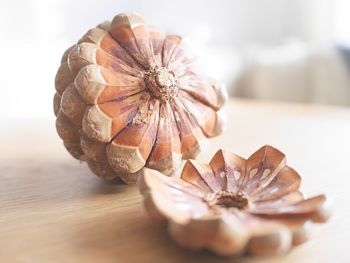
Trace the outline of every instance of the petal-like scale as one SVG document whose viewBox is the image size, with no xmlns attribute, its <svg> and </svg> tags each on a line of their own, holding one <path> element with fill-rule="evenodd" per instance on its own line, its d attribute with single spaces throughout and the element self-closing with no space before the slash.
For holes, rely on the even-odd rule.
<svg viewBox="0 0 350 263">
<path fill-rule="evenodd" d="M 67 150 L 74 158 L 78 160 L 83 161 L 85 160 L 84 152 L 82 150 L 80 146 L 80 144 L 76 143 L 72 143 L 64 142 L 64 145 Z"/>
<path fill-rule="evenodd" d="M 217 98 L 217 106 L 220 108 L 225 104 L 228 99 L 228 95 L 225 84 L 222 81 L 221 83 L 214 79 L 210 79 L 211 84 L 212 82 L 212 87 L 214 88 Z"/>
<path fill-rule="evenodd" d="M 123 100 L 119 101 L 112 101 L 97 105 L 104 113 L 112 119 L 112 129 L 111 131 L 112 137 L 121 131 L 128 124 L 132 121 L 138 110 L 141 104 L 145 104 L 149 99 L 148 93 L 139 93 L 129 97 Z"/>
<path fill-rule="evenodd" d="M 213 157 L 210 162 L 210 165 L 215 175 L 216 180 L 221 184 L 223 190 L 227 190 L 233 192 L 238 190 L 239 184 L 238 184 L 240 177 L 244 175 L 245 171 L 246 160 L 239 156 L 230 152 L 222 150 L 219 150 Z"/>
<path fill-rule="evenodd" d="M 217 136 L 222 133 L 224 125 L 222 116 L 214 110 L 208 106 L 202 103 L 195 99 L 186 92 L 180 91 L 178 96 L 181 96 L 181 100 L 189 113 L 196 121 L 201 128 L 204 134 L 208 137 L 212 137 Z"/>
<path fill-rule="evenodd" d="M 187 72 L 185 71 L 189 70 L 189 68 L 193 67 L 194 63 L 193 63 L 196 59 L 193 52 L 187 43 L 184 39 L 181 39 L 181 40 L 173 51 L 169 61 L 168 63 L 168 67 L 169 69 L 174 71 L 179 76 L 181 76 Z"/>
<path fill-rule="evenodd" d="M 188 160 L 186 163 L 187 166 L 191 166 L 196 170 L 196 174 L 200 175 L 200 176 L 213 191 L 216 192 L 223 190 L 221 186 L 217 181 L 214 175 L 214 173 L 210 165 L 199 162 L 196 160 Z M 181 178 L 185 180 L 185 182 L 188 175 L 188 170 L 187 173 L 181 175 Z"/>
<path fill-rule="evenodd" d="M 153 149 L 147 161 L 147 166 L 154 169 L 161 171 L 164 173 L 169 174 L 173 172 L 180 166 L 182 160 L 181 151 L 181 144 L 180 139 L 172 110 L 168 102 L 163 102 L 160 107 L 160 113 L 159 122 L 156 141 L 154 145 Z"/>
<path fill-rule="evenodd" d="M 180 36 L 174 35 L 167 35 L 163 43 L 162 61 L 162 65 L 165 67 L 168 67 L 174 53 L 180 43 L 181 43 L 182 39 Z"/>
<path fill-rule="evenodd" d="M 291 208 L 286 207 L 282 209 L 281 213 L 296 214 L 303 214 L 312 213 L 317 211 L 321 209 L 326 203 L 326 195 L 322 194 L 309 198 L 308 198 L 297 203 L 289 206 Z"/>
<path fill-rule="evenodd" d="M 309 239 L 310 235 L 310 224 L 308 220 L 302 219 L 289 219 L 285 218 L 283 219 L 279 219 L 275 221 L 277 222 L 284 225 L 288 227 L 288 228 L 291 232 L 293 236 L 292 239 L 292 245 L 295 246 L 299 245 L 305 242 Z"/>
<path fill-rule="evenodd" d="M 85 113 L 83 120 L 82 127 L 84 132 L 90 139 L 102 142 L 110 142 L 114 136 L 127 126 L 131 121 L 134 117 L 138 109 L 138 106 L 148 100 L 147 94 L 142 93 L 138 93 L 138 94 L 128 97 L 123 100 L 117 101 L 112 101 L 101 104 L 95 105 L 88 107 Z"/>
<path fill-rule="evenodd" d="M 68 59 L 69 54 L 74 47 L 76 45 L 73 45 L 67 49 L 64 53 L 61 60 L 61 64 L 66 63 Z"/>
<path fill-rule="evenodd" d="M 177 125 L 180 134 L 181 144 L 181 152 L 184 159 L 196 158 L 201 149 L 200 143 L 202 142 L 205 137 L 201 129 L 195 122 L 183 105 L 179 99 L 174 98 L 173 102 L 172 107 Z"/>
<path fill-rule="evenodd" d="M 55 88 L 58 94 L 61 95 L 62 95 L 64 91 L 68 86 L 70 83 L 74 81 L 74 78 L 72 73 L 69 67 L 67 62 L 66 62 L 62 64 L 61 65 L 58 70 L 55 79 Z"/>
<path fill-rule="evenodd" d="M 81 69 L 76 78 L 75 79 L 75 84 L 80 94 L 84 99 L 87 103 L 94 104 L 102 103 L 123 98 L 137 93 L 145 89 L 145 87 L 142 79 L 128 75 L 116 73 L 110 70 L 101 67 L 97 65 L 91 64 Z"/>
<path fill-rule="evenodd" d="M 329 216 L 329 212 L 328 209 L 325 195 L 319 195 L 306 199 L 302 200 L 294 204 L 284 206 L 276 207 L 255 208 L 251 213 L 273 217 L 281 217 L 285 216 L 291 218 L 294 216 L 300 218 L 305 217 L 317 222 L 323 222 L 327 220 Z"/>
<path fill-rule="evenodd" d="M 214 238 L 209 240 L 208 248 L 217 253 L 221 255 L 225 255 L 230 256 L 234 255 L 235 256 L 239 255 L 245 252 L 245 247 L 249 239 L 248 233 L 244 229 L 239 219 L 233 214 L 226 214 L 222 216 L 218 226 L 217 233 Z"/>
<path fill-rule="evenodd" d="M 251 237 L 248 243 L 247 247 L 247 251 L 251 254 L 257 256 L 283 255 L 291 248 L 293 240 L 293 236 L 290 230 L 285 226 L 281 224 L 273 223 L 268 223 L 264 224 L 259 222 L 255 228 L 250 227 Z"/>
<path fill-rule="evenodd" d="M 299 191 L 294 191 L 278 197 L 268 200 L 263 200 L 257 199 L 256 202 L 254 198 L 253 197 L 251 201 L 253 202 L 252 207 L 253 208 L 249 208 L 253 210 L 256 208 L 258 209 L 263 208 L 275 208 L 284 206 L 294 204 L 303 200 L 304 200 L 304 198 L 303 194 Z"/>
<path fill-rule="evenodd" d="M 79 144 L 80 142 L 81 129 L 73 124 L 64 113 L 60 110 L 59 110 L 56 121 L 56 128 L 59 135 L 63 140 L 65 143 L 72 144 Z"/>
<path fill-rule="evenodd" d="M 275 148 L 267 145 L 262 147 L 248 158 L 246 164 L 246 169 L 244 177 L 241 178 L 240 183 L 240 188 L 252 196 L 255 193 L 259 192 L 268 185 L 285 166 L 286 164 L 286 159 L 284 154 Z"/>
<path fill-rule="evenodd" d="M 163 217 L 176 218 L 175 220 L 183 222 L 191 216 L 198 217 L 208 212 L 208 208 L 202 200 L 201 193 L 197 191 L 197 195 L 189 193 L 195 188 L 191 185 L 187 185 L 178 182 L 178 179 L 166 176 L 158 171 L 147 168 L 143 168 L 139 182 L 139 186 L 142 193 L 148 197 L 144 204 L 152 210 L 154 216 L 155 216 L 159 219 Z M 154 189 L 158 189 L 157 190 L 153 192 Z"/>
<path fill-rule="evenodd" d="M 102 142 L 109 142 L 112 138 L 111 129 L 112 131 L 112 119 L 102 111 L 101 110 L 98 105 L 94 105 L 92 106 L 88 106 L 85 112 L 82 123 L 82 129 L 85 134 L 92 140 L 94 140 Z"/>
<path fill-rule="evenodd" d="M 187 92 L 195 98 L 200 101 L 201 101 L 216 110 L 219 110 L 224 104 L 227 99 L 227 94 L 226 90 L 223 85 L 221 85 L 217 82 L 212 79 L 208 78 L 204 78 L 195 74 L 185 75 L 179 78 L 179 88 Z"/>
<path fill-rule="evenodd" d="M 220 255 L 227 256 L 239 255 L 243 253 L 249 237 L 242 227 L 239 220 L 233 216 L 232 214 L 228 220 L 222 217 L 196 218 L 191 219 L 187 224 L 170 221 L 169 230 L 171 236 L 180 246 L 193 250 L 208 249 L 215 252 Z"/>
<path fill-rule="evenodd" d="M 96 44 L 90 43 L 83 43 L 75 45 L 69 54 L 67 62 L 70 69 L 74 77 L 79 73 L 80 69 L 90 64 L 97 64 L 96 59 L 96 51 L 98 47 Z"/>
<path fill-rule="evenodd" d="M 202 79 L 200 65 L 198 62 L 197 64 L 195 60 L 191 63 L 185 64 L 179 64 L 178 66 L 174 67 L 171 69 L 175 74 L 179 80 L 181 79 L 185 79 L 183 82 L 186 83 L 186 79 L 192 78 L 198 78 Z M 214 83 L 214 80 L 211 81 Z"/>
<path fill-rule="evenodd" d="M 107 161 L 102 161 L 100 162 L 91 160 L 87 160 L 88 165 L 92 172 L 98 176 L 104 179 L 108 180 L 112 180 L 119 177 L 117 173 L 111 168 Z"/>
<path fill-rule="evenodd" d="M 102 76 L 106 83 L 108 83 L 100 94 L 99 93 L 98 103 L 101 103 L 112 100 L 119 99 L 138 93 L 145 90 L 145 85 L 143 79 L 131 76 L 130 75 L 118 74 L 113 73 L 102 67 L 100 71 Z"/>
<path fill-rule="evenodd" d="M 97 28 L 103 29 L 103 30 L 107 31 L 109 29 L 110 25 L 110 21 L 107 20 L 103 22 L 98 25 Z"/>
<path fill-rule="evenodd" d="M 81 148 L 83 152 L 86 156 L 89 159 L 95 162 L 102 162 L 107 159 L 106 158 L 106 143 L 91 140 L 83 133 L 81 137 L 80 144 Z"/>
<path fill-rule="evenodd" d="M 201 197 L 191 194 L 186 191 L 182 191 L 176 188 L 170 186 L 173 180 L 171 177 L 165 178 L 161 178 L 165 176 L 156 172 L 151 173 L 151 176 L 147 176 L 147 171 L 143 171 L 144 176 L 143 182 L 139 182 L 145 185 L 147 189 L 156 187 L 158 192 L 165 198 L 169 199 L 169 201 L 173 202 L 177 209 L 184 211 L 190 211 L 191 214 L 197 216 L 202 215 L 208 211 L 208 207 L 206 205 L 203 201 Z M 145 169 L 148 170 L 148 168 Z M 167 181 L 167 183 L 164 182 Z"/>
<path fill-rule="evenodd" d="M 128 13 L 126 14 L 120 14 L 115 16 L 110 26 L 109 31 L 113 37 L 122 47 L 126 49 L 133 58 L 140 63 L 143 67 L 147 69 L 151 68 L 155 66 L 155 60 L 153 52 L 152 43 L 149 34 L 142 18 L 138 14 L 132 13 Z"/>
<path fill-rule="evenodd" d="M 53 104 L 54 112 L 55 116 L 57 116 L 58 112 L 59 111 L 61 106 L 60 107 L 61 101 L 61 96 L 56 92 L 54 96 Z"/>
<path fill-rule="evenodd" d="M 69 55 L 68 60 L 68 64 L 70 69 L 74 76 L 76 76 L 82 68 L 90 64 L 96 64 L 121 74 L 135 75 L 140 77 L 143 75 L 137 71 L 130 69 L 130 67 L 122 63 L 119 59 L 112 55 L 107 52 L 98 46 L 97 44 L 93 43 L 84 42 L 77 45 L 73 48 Z"/>
<path fill-rule="evenodd" d="M 159 118 L 159 103 L 156 99 L 155 101 L 150 101 L 149 104 L 143 104 L 139 109 L 136 115 L 131 122 L 130 125 L 120 132 L 107 147 L 107 154 L 108 160 L 113 169 L 118 172 L 123 173 L 129 172 L 130 173 L 134 173 L 140 170 L 145 164 L 155 142 Z"/>
<path fill-rule="evenodd" d="M 301 182 L 301 178 L 299 174 L 292 168 L 286 165 L 278 174 L 266 187 L 262 189 L 258 192 L 253 195 L 253 200 L 261 200 L 259 201 L 271 200 L 279 198 L 289 193 L 297 191 L 299 189 Z"/>
<path fill-rule="evenodd" d="M 151 42 L 152 40 L 152 45 L 154 57 L 156 64 L 160 66 L 162 65 L 162 60 L 163 44 L 166 36 L 163 33 L 156 29 L 152 27 L 148 27 L 148 31 L 150 36 Z"/>
<path fill-rule="evenodd" d="M 125 49 L 123 49 L 117 41 L 113 39 L 111 35 L 106 31 L 99 28 L 93 28 L 86 33 L 78 43 L 94 43 L 104 51 L 110 55 L 114 57 L 113 70 L 122 73 L 126 73 L 135 76 L 142 76 L 142 67 L 129 55 Z M 108 55 L 101 53 L 102 59 Z"/>
<path fill-rule="evenodd" d="M 246 245 L 246 252 L 252 255 L 257 256 L 263 256 L 280 255 L 284 254 L 291 248 L 293 240 L 293 235 L 289 228 L 285 225 L 278 222 L 264 219 L 250 214 L 240 210 L 236 210 L 232 212 L 238 219 L 240 227 L 248 236 L 248 241 Z"/>
<path fill-rule="evenodd" d="M 128 172 L 126 173 L 118 173 L 118 175 L 122 181 L 126 184 L 131 185 L 133 185 L 137 183 L 138 179 L 141 175 L 142 171 L 142 169 L 138 171 L 133 173 Z"/>
<path fill-rule="evenodd" d="M 99 100 L 100 93 L 110 84 L 106 83 L 106 82 L 101 73 L 101 67 L 95 64 L 91 64 L 81 69 L 75 79 L 75 85 L 78 91 L 82 97 L 87 103 L 92 104 L 97 104 Z"/>
<path fill-rule="evenodd" d="M 153 180 L 151 179 L 155 176 L 157 177 L 157 184 L 162 182 L 162 183 L 173 189 L 173 191 L 179 191 L 184 192 L 187 194 L 192 195 L 202 200 L 203 198 L 206 194 L 206 192 L 187 182 L 177 177 L 173 176 L 165 176 L 157 170 L 150 169 L 145 167 L 142 171 L 142 176 L 139 184 L 141 193 L 144 194 L 144 192 L 149 190 L 151 188 L 155 189 L 154 188 L 155 184 L 152 184 Z M 150 182 L 147 181 L 150 180 Z"/>
<path fill-rule="evenodd" d="M 62 112 L 77 126 L 81 126 L 82 118 L 83 118 L 86 107 L 86 103 L 84 101 L 81 97 L 74 84 L 75 83 L 71 83 L 62 94 L 61 107 Z"/>
<path fill-rule="evenodd" d="M 106 36 L 108 33 L 106 31 L 98 27 L 97 27 L 89 30 L 78 42 L 78 44 L 86 42 L 87 43 L 94 43 L 100 46 L 100 43 L 103 38 L 108 37 Z M 114 42 L 115 42 L 113 39 L 111 40 Z"/>
<path fill-rule="evenodd" d="M 206 192 L 221 191 L 220 186 L 215 180 L 214 175 L 209 165 L 202 164 L 194 160 L 187 160 L 183 168 L 181 175 L 181 179 L 193 185 Z"/>
</svg>

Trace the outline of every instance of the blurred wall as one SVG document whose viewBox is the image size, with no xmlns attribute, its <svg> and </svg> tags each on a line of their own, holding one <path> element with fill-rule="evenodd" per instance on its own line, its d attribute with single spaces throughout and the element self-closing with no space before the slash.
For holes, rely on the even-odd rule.
<svg viewBox="0 0 350 263">
<path fill-rule="evenodd" d="M 298 36 L 305 40 L 316 41 L 328 40 L 331 35 L 340 33 L 334 32 L 332 15 L 338 5 L 333 4 L 342 0 L 293 0 L 219 0 L 215 1 L 209 0 L 184 0 L 170 1 L 154 0 L 138 1 L 134 0 L 122 1 L 109 0 L 89 1 L 77 0 L 73 1 L 63 0 L 53 0 L 49 1 L 35 0 L 28 1 L 22 0 L 14 0 L 10 1 L 1 1 L 0 18 L 0 30 L 13 40 L 24 39 L 31 40 L 44 38 L 75 40 L 85 31 L 103 20 L 112 18 L 115 14 L 125 11 L 136 11 L 142 14 L 150 24 L 158 25 L 168 31 L 189 35 L 198 29 L 206 29 L 211 38 L 211 43 L 222 45 L 237 45 L 253 43 L 272 43 L 291 36 Z M 335 23 L 343 23 L 338 15 Z"/>
<path fill-rule="evenodd" d="M 52 107 L 52 97 L 54 93 L 54 77 L 62 54 L 66 48 L 73 43 L 90 28 L 120 12 L 132 10 L 141 13 L 149 24 L 155 25 L 170 33 L 178 33 L 189 37 L 202 58 L 207 72 L 231 85 L 235 77 L 245 64 L 246 57 L 250 56 L 255 46 L 267 46 L 293 36 L 310 43 L 327 43 L 344 37 L 349 27 L 344 26 L 344 21 L 349 21 L 347 13 L 343 9 L 350 6 L 345 0 L 293 0 L 190 0 L 165 1 L 159 0 L 140 1 L 132 0 L 123 1 L 109 0 L 83 1 L 53 0 L 49 1 L 29 0 L 0 1 L 0 47 L 3 52 L 0 67 L 1 76 L 0 85 L 2 100 L 0 107 L 0 119 L 27 118 L 53 118 Z"/>
</svg>

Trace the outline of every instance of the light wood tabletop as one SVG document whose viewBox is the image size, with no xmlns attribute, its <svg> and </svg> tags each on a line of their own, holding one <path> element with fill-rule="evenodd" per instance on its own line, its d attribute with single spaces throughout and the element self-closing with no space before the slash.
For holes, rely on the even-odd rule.
<svg viewBox="0 0 350 263">
<path fill-rule="evenodd" d="M 246 157 L 265 144 L 273 145 L 286 153 L 289 164 L 303 176 L 302 190 L 308 195 L 325 192 L 332 200 L 333 215 L 329 222 L 324 225 L 313 225 L 312 230 L 312 239 L 306 243 L 297 247 L 285 256 L 261 259 L 246 257 L 238 259 L 220 258 L 208 252 L 189 252 L 175 245 L 169 237 L 164 226 L 154 224 L 143 209 L 142 200 L 137 187 L 107 183 L 91 174 L 86 165 L 75 160 L 66 152 L 55 131 L 54 120 L 38 121 L 13 121 L 0 123 L 0 262 L 8 263 L 17 262 L 31 263 L 54 262 L 230 262 L 350 262 L 350 254 L 348 250 L 350 233 L 350 109 L 337 107 L 269 102 L 258 102 L 247 100 L 231 100 L 226 107 L 229 118 L 226 131 L 218 138 L 211 140 L 199 159 L 206 162 L 221 147 Z"/>
</svg>

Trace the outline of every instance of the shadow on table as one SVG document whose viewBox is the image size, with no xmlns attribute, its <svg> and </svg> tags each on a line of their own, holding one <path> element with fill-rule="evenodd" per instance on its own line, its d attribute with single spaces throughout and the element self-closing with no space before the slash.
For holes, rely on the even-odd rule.
<svg viewBox="0 0 350 263">
<path fill-rule="evenodd" d="M 233 263 L 238 262 L 251 262 L 251 258 L 246 256 L 239 258 L 219 257 L 208 251 L 193 252 L 184 249 L 180 247 L 173 242 L 167 232 L 166 225 L 157 223 L 149 219 L 140 202 L 138 202 L 120 211 L 113 211 L 98 218 L 94 223 L 84 224 L 70 231 L 71 235 L 68 239 L 72 242 L 69 246 L 77 252 L 88 254 L 88 258 L 94 263 L 94 260 L 104 262 L 104 259 L 116 259 L 116 262 L 165 262 L 169 263 L 176 262 L 229 262 Z"/>
</svg>

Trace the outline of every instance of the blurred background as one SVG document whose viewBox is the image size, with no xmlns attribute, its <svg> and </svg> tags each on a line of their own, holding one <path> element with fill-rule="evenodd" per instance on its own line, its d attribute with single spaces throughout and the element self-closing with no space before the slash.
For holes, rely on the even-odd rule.
<svg viewBox="0 0 350 263">
<path fill-rule="evenodd" d="M 200 55 L 203 69 L 206 73 L 225 82 L 231 96 L 270 100 L 278 100 L 311 103 L 319 103 L 350 106 L 350 1 L 346 0 L 201 0 L 182 0 L 172 1 L 150 0 L 146 1 L 126 0 L 73 1 L 63 0 L 39 1 L 12 0 L 0 2 L 0 47 L 2 51 L 0 66 L 0 87 L 1 93 L 0 120 L 43 118 L 54 118 L 52 107 L 52 100 L 54 93 L 54 78 L 63 52 L 76 41 L 89 29 L 123 11 L 136 11 L 143 15 L 148 24 L 155 25 L 168 33 L 184 35 L 190 40 L 195 51 Z"/>
</svg>

